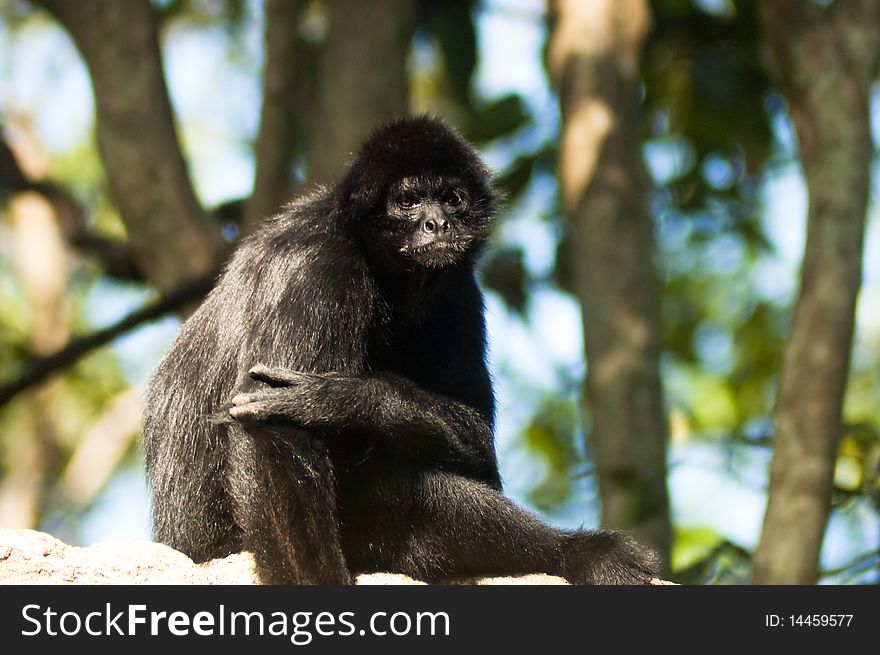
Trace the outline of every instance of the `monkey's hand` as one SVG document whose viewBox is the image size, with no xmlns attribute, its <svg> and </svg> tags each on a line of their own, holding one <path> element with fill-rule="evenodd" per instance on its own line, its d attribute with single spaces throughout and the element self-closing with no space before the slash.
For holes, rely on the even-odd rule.
<svg viewBox="0 0 880 655">
<path fill-rule="evenodd" d="M 312 382 L 333 378 L 341 378 L 346 376 L 336 373 L 308 373 L 285 368 L 271 367 L 261 364 L 253 366 L 249 371 L 249 375 L 252 379 L 266 384 L 270 387 L 276 388 L 285 387 L 298 386 Z"/>
<path fill-rule="evenodd" d="M 249 371 L 251 378 L 270 386 L 251 392 L 238 394 L 232 398 L 229 414 L 233 419 L 243 422 L 287 422 L 304 427 L 330 427 L 338 424 L 345 409 L 346 400 L 354 395 L 358 378 L 332 373 L 309 373 L 257 365 Z"/>
<path fill-rule="evenodd" d="M 309 373 L 260 365 L 250 369 L 250 377 L 268 386 L 234 396 L 227 417 L 242 422 L 271 422 L 332 432 L 354 429 L 358 435 L 374 438 L 401 455 L 435 466 L 444 465 L 479 479 L 491 480 L 498 485 L 492 441 L 491 419 L 467 404 L 420 388 L 413 382 L 396 374 L 348 375 L 337 373 Z"/>
</svg>

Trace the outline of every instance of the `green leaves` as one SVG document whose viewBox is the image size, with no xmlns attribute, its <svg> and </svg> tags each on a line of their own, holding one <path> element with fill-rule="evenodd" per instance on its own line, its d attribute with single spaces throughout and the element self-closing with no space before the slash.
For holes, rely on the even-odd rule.
<svg viewBox="0 0 880 655">
<path fill-rule="evenodd" d="M 529 122 L 529 115 L 520 95 L 511 94 L 491 101 L 487 104 L 481 107 L 474 108 L 469 120 L 469 125 L 465 134 L 469 139 L 477 144 L 483 144 L 512 134 Z"/>
<path fill-rule="evenodd" d="M 531 490 L 528 497 L 531 503 L 540 510 L 550 511 L 556 508 L 569 498 L 572 490 L 574 467 L 584 463 L 577 444 L 578 426 L 577 404 L 573 398 L 556 398 L 550 397 L 545 399 L 543 404 L 530 424 L 525 428 L 524 439 L 525 446 L 541 459 L 545 467 L 543 477 Z"/>
</svg>

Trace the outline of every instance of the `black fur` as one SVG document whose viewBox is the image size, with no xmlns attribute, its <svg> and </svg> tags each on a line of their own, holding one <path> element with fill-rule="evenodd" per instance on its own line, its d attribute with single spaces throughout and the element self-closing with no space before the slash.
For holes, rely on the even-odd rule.
<svg viewBox="0 0 880 655">
<path fill-rule="evenodd" d="M 262 581 L 278 583 L 349 583 L 359 571 L 398 571 L 430 582 L 467 575 L 544 572 L 562 575 L 574 583 L 646 583 L 654 574 L 654 557 L 619 532 L 556 531 L 502 497 L 493 444 L 494 398 L 486 363 L 482 297 L 474 277 L 474 262 L 487 235 L 495 204 L 488 173 L 470 146 L 442 123 L 426 117 L 398 121 L 373 133 L 335 189 L 320 189 L 293 203 L 242 244 L 213 291 L 187 323 L 153 377 L 147 396 L 144 436 L 156 538 L 200 561 L 247 549 L 255 553 Z"/>
</svg>

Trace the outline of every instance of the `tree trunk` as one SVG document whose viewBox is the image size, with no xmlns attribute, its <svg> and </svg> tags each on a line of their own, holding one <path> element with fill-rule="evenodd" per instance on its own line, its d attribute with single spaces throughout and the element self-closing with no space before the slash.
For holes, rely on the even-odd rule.
<svg viewBox="0 0 880 655">
<path fill-rule="evenodd" d="M 72 36 L 90 71 L 95 97 L 98 144 L 115 201 L 127 228 L 132 250 L 138 264 L 151 283 L 163 291 L 171 290 L 182 282 L 217 267 L 226 250 L 218 228 L 208 218 L 195 197 L 181 152 L 163 74 L 155 16 L 149 0 L 91 0 L 87 2 L 72 2 L 64 0 L 37 0 L 61 22 Z"/>
<path fill-rule="evenodd" d="M 302 53 L 298 31 L 303 3 L 298 0 L 265 0 L 265 58 L 263 82 L 263 99 L 259 132 L 255 144 L 255 179 L 253 192 L 248 202 L 242 229 L 243 233 L 250 233 L 261 224 L 264 218 L 275 213 L 286 198 L 290 185 L 297 126 L 304 120 L 296 112 L 302 81 Z"/>
<path fill-rule="evenodd" d="M 559 168 L 563 207 L 571 222 L 573 241 L 572 251 L 576 290 L 583 306 L 585 349 L 588 365 L 585 393 L 585 413 L 592 417 L 589 441 L 598 478 L 603 525 L 631 531 L 637 538 L 659 550 L 668 572 L 671 532 L 666 484 L 666 446 L 668 429 L 663 400 L 660 375 L 659 285 L 655 265 L 654 227 L 649 205 L 650 183 L 642 157 L 638 67 L 643 43 L 650 24 L 649 6 L 642 0 L 554 0 L 551 4 L 552 33 L 548 55 L 550 72 L 559 91 L 563 122 Z"/>
<path fill-rule="evenodd" d="M 880 0 L 849 0 L 828 5 L 790 0 L 766 0 L 759 7 L 768 67 L 786 100 L 798 138 L 802 165 L 809 196 L 807 240 L 801 273 L 801 287 L 783 363 L 775 412 L 775 447 L 762 535 L 754 557 L 754 582 L 764 584 L 811 584 L 817 581 L 822 540 L 830 508 L 837 444 L 842 428 L 842 406 L 848 375 L 856 300 L 861 281 L 863 243 L 873 149 L 869 121 L 869 96 L 880 58 Z"/>
<path fill-rule="evenodd" d="M 354 150 L 378 124 L 408 113 L 409 97 L 406 63 L 415 23 L 415 9 L 413 0 L 327 0 L 328 34 L 322 50 L 319 73 L 316 117 L 308 164 L 310 182 L 330 183 L 341 173 Z"/>
</svg>

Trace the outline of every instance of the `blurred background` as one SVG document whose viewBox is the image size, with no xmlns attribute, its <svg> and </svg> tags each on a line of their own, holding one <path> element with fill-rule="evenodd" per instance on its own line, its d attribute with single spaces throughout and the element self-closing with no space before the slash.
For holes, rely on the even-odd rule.
<svg viewBox="0 0 880 655">
<path fill-rule="evenodd" d="M 660 550 L 667 578 L 686 583 L 880 583 L 880 230 L 876 147 L 880 139 L 880 0 L 152 0 L 0 0 L 0 528 L 36 528 L 78 545 L 114 538 L 149 539 L 149 509 L 138 441 L 141 397 L 148 376 L 238 240 L 302 189 L 334 179 L 370 128 L 397 115 L 426 112 L 443 117 L 478 146 L 507 198 L 483 266 L 492 367 L 499 399 L 497 443 L 506 493 L 557 526 L 622 527 Z"/>
</svg>

